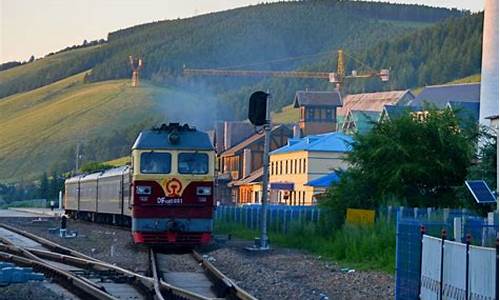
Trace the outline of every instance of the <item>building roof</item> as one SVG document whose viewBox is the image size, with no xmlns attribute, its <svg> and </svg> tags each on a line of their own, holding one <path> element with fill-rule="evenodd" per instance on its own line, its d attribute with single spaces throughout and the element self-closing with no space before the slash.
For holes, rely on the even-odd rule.
<svg viewBox="0 0 500 300">
<path fill-rule="evenodd" d="M 310 186 L 323 188 L 327 188 L 331 186 L 332 184 L 337 183 L 341 180 L 340 179 L 339 174 L 338 176 L 336 172 L 332 172 L 328 174 L 312 180 L 306 183 L 305 185 Z"/>
<path fill-rule="evenodd" d="M 259 140 L 264 138 L 264 133 L 262 132 L 260 133 L 256 133 L 248 138 L 244 140 L 240 143 L 228 149 L 220 154 L 221 157 L 228 156 L 232 156 L 237 154 L 235 153 L 242 151 L 250 145 Z M 280 130 L 280 129 L 291 130 L 283 124 L 279 124 L 274 126 L 273 127 L 271 131 L 271 136 L 276 132 Z"/>
<path fill-rule="evenodd" d="M 297 108 L 301 106 L 330 106 L 334 107 L 341 106 L 342 102 L 340 94 L 338 91 L 297 91 L 294 100 L 294 107 Z"/>
<path fill-rule="evenodd" d="M 480 96 L 480 83 L 466 83 L 462 84 L 450 84 L 442 85 L 426 86 L 418 96 L 408 104 L 412 106 L 419 106 L 423 107 L 426 103 L 434 105 L 438 108 L 445 108 L 448 102 L 479 102 Z"/>
<path fill-rule="evenodd" d="M 413 106 L 393 105 L 385 105 L 382 113 L 380 116 L 381 120 L 385 115 L 386 118 L 387 116 L 389 120 L 394 120 L 402 116 L 406 113 L 420 111 L 421 107 L 417 106 Z"/>
<path fill-rule="evenodd" d="M 367 132 L 371 130 L 371 129 L 379 119 L 381 113 L 376 111 L 367 111 L 351 110 L 348 117 L 350 117 L 353 122 L 354 122 L 356 129 L 357 132 L 362 134 Z"/>
<path fill-rule="evenodd" d="M 477 122 L 479 121 L 479 113 L 480 103 L 478 102 L 463 102 L 452 101 L 448 102 L 447 106 L 455 111 L 458 118 L 459 119 L 463 121 L 471 120 Z"/>
<path fill-rule="evenodd" d="M 347 152 L 351 151 L 351 145 L 353 141 L 352 137 L 339 132 L 333 132 L 327 133 L 307 136 L 303 138 L 297 139 L 289 139 L 288 144 L 282 147 L 271 152 L 271 155 L 299 151 L 324 152 Z"/>
<path fill-rule="evenodd" d="M 245 178 L 235 181 L 230 182 L 228 185 L 228 187 L 237 186 L 248 184 L 252 184 L 260 182 L 263 174 L 263 167 L 260 168 L 254 171 L 248 176 Z"/>
<path fill-rule="evenodd" d="M 187 125 L 182 126 L 176 123 L 172 123 L 168 125 L 164 124 L 160 127 L 149 130 L 142 131 L 137 138 L 132 148 L 133 150 L 138 149 L 146 149 L 177 150 L 182 149 L 205 150 L 210 151 L 214 149 L 209 136 L 207 133 L 191 128 L 187 127 Z M 178 136 L 178 141 L 173 144 L 169 137 L 174 133 Z"/>
<path fill-rule="evenodd" d="M 337 116 L 346 116 L 350 110 L 367 111 L 375 111 L 382 112 L 385 105 L 392 105 L 396 104 L 406 95 L 411 95 L 412 98 L 413 96 L 410 90 L 399 90 L 395 91 L 391 91 L 370 93 L 355 94 L 349 95 L 344 96 L 343 101 L 342 107 L 337 110 Z"/>
</svg>

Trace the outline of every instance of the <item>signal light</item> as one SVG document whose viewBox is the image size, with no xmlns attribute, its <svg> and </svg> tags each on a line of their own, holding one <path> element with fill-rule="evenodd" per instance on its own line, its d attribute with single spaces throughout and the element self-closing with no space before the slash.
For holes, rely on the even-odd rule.
<svg viewBox="0 0 500 300">
<path fill-rule="evenodd" d="M 253 125 L 257 126 L 261 126 L 267 123 L 267 102 L 269 94 L 262 91 L 257 91 L 250 96 L 249 103 L 248 118 Z"/>
</svg>

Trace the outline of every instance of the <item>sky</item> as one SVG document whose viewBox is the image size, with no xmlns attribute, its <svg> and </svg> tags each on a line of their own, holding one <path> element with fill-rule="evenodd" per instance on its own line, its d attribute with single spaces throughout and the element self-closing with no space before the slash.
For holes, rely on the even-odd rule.
<svg viewBox="0 0 500 300">
<path fill-rule="evenodd" d="M 0 0 L 0 63 L 15 60 L 21 61 L 26 60 L 33 54 L 37 58 L 72 45 L 81 44 L 84 39 L 91 40 L 106 38 L 109 32 L 139 24 L 160 20 L 181 18 L 265 2 L 276 2 L 271 0 L 141 0 Z M 384 0 L 395 3 L 415 3 L 433 6 L 467 9 L 476 12 L 483 9 L 483 0 Z"/>
</svg>

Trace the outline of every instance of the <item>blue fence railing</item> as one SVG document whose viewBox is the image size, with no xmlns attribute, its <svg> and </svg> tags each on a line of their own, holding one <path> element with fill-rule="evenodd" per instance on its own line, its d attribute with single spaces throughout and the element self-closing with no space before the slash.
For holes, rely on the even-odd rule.
<svg viewBox="0 0 500 300">
<path fill-rule="evenodd" d="M 272 205 L 268 207 L 267 214 L 267 223 L 269 230 L 282 233 L 288 233 L 291 224 L 305 225 L 306 224 L 315 224 L 320 221 L 321 213 L 319 208 L 315 206 L 284 206 Z M 216 220 L 224 222 L 237 223 L 249 229 L 258 229 L 259 227 L 261 216 L 261 205 L 246 205 L 244 206 L 218 206 L 215 213 Z"/>
</svg>

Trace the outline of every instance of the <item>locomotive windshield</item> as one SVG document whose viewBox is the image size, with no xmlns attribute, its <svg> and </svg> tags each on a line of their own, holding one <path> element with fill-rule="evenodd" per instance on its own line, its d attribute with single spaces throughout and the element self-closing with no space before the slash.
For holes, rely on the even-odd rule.
<svg viewBox="0 0 500 300">
<path fill-rule="evenodd" d="M 150 174 L 166 174 L 170 173 L 171 169 L 171 153 L 160 153 L 151 152 L 147 153 L 141 153 L 140 165 L 141 173 Z"/>
<path fill-rule="evenodd" d="M 178 172 L 181 174 L 208 174 L 208 155 L 203 153 L 180 153 L 178 157 Z"/>
</svg>

